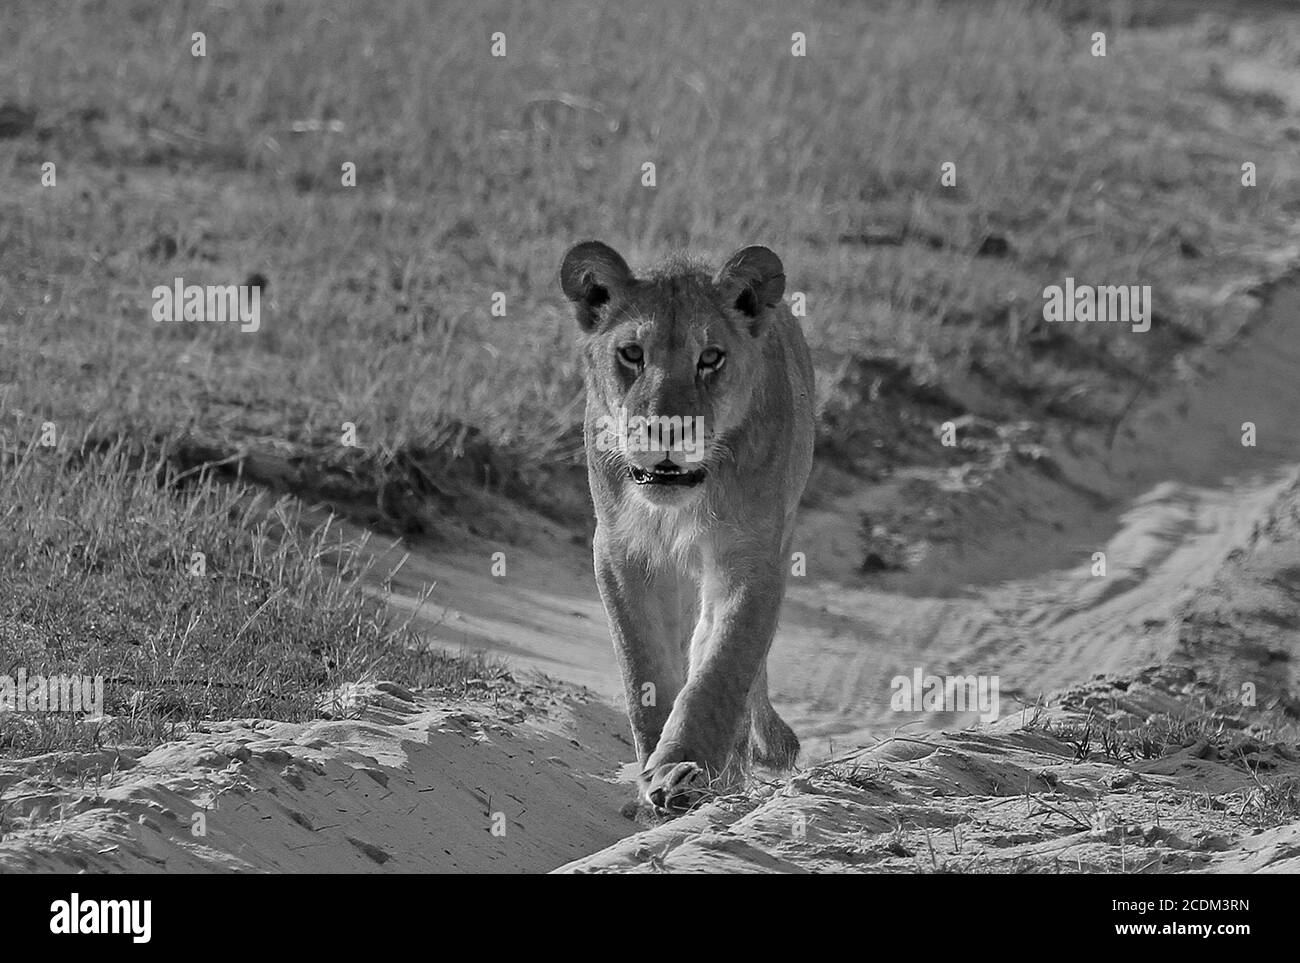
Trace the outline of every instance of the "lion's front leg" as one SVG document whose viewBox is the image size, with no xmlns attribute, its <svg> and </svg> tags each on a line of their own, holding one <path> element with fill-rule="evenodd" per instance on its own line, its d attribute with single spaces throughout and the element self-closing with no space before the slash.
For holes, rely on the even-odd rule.
<svg viewBox="0 0 1300 963">
<path fill-rule="evenodd" d="M 735 551 L 708 564 L 702 588 L 701 624 L 707 630 L 694 641 L 688 680 L 677 697 L 658 742 L 644 768 L 641 780 L 643 796 L 660 810 L 681 811 L 692 806 L 710 780 L 724 772 L 745 720 L 750 691 L 771 646 L 785 583 L 777 552 Z"/>
<path fill-rule="evenodd" d="M 694 609 L 693 592 L 685 577 L 674 571 L 649 568 L 643 560 L 630 558 L 621 544 L 609 539 L 598 529 L 594 543 L 595 566 L 598 586 L 606 610 L 624 684 L 625 697 L 638 761 L 643 767 L 659 741 L 674 701 L 686 678 L 686 647 L 689 612 Z"/>
</svg>

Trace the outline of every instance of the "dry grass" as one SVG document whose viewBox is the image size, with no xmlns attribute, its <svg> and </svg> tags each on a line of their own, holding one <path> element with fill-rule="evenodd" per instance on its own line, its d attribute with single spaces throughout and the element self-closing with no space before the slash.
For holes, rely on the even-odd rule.
<svg viewBox="0 0 1300 963">
<path fill-rule="evenodd" d="M 600 235 L 643 260 L 685 244 L 716 255 L 760 239 L 785 255 L 793 289 L 809 293 L 807 328 L 826 382 L 847 354 L 889 351 L 944 377 L 979 361 L 1013 397 L 1088 414 L 1117 408 L 1115 379 L 1158 367 L 1223 321 L 1200 296 L 1217 281 L 1252 273 L 1250 244 L 1280 237 L 1294 214 L 1298 164 L 1273 105 L 1248 104 L 1214 78 L 1216 62 L 1246 56 L 1290 64 L 1296 49 L 1279 30 L 1245 24 L 1229 44 L 1211 24 L 1175 39 L 1119 29 L 1105 59 L 1088 54 L 1088 24 L 1056 19 L 1050 6 L 1009 3 L 935 4 L 732 5 L 699 19 L 664 1 L 622 10 L 595 3 L 434 5 L 398 0 L 379 17 L 352 2 L 74 3 L 57 17 L 30 0 L 0 12 L 0 88 L 38 113 L 29 133 L 0 143 L 0 167 L 14 186 L 0 203 L 0 406 L 21 437 L 48 418 L 76 435 L 167 437 L 184 432 L 272 449 L 337 449 L 343 421 L 355 422 L 367 456 L 380 464 L 402 451 L 442 447 L 465 422 L 523 467 L 576 459 L 579 382 L 554 272 L 568 242 Z M 1037 334 L 1043 286 L 1067 275 L 1155 285 L 1161 322 L 1147 339 L 1084 329 Z M 179 275 L 195 283 L 236 283 L 256 273 L 269 280 L 260 333 L 156 325 L 149 317 L 149 291 Z M 1260 165 L 1260 188 L 1244 191 L 1237 180 L 1243 158 Z M 988 236 L 1009 242 L 1006 257 L 975 256 Z M 57 162 L 58 187 L 39 187 L 39 164 Z M 789 56 L 792 31 L 808 33 L 808 57 Z M 958 164 L 958 187 L 939 186 L 942 162 Z M 208 57 L 189 55 L 193 31 L 207 32 Z M 357 163 L 358 187 L 340 186 L 342 162 Z M 507 57 L 489 56 L 493 31 L 506 33 Z M 490 317 L 493 291 L 506 293 L 507 317 Z M 641 164 L 657 164 L 657 187 L 641 187 Z"/>
<path fill-rule="evenodd" d="M 32 447 L 0 452 L 0 602 L 0 674 L 104 676 L 106 720 L 55 712 L 0 713 L 0 755 L 24 755 L 57 749 L 156 743 L 201 720 L 254 717 L 299 720 L 320 715 L 323 695 L 342 683 L 364 679 L 396 679 L 405 685 L 464 695 L 467 681 L 496 671 L 481 659 L 434 652 L 358 590 L 357 548 L 326 525 L 308 529 L 292 501 L 215 483 L 206 474 L 180 478 L 163 462 L 141 465 L 119 450 L 66 459 L 53 450 Z M 195 551 L 203 554 L 202 575 L 193 564 Z"/>
</svg>

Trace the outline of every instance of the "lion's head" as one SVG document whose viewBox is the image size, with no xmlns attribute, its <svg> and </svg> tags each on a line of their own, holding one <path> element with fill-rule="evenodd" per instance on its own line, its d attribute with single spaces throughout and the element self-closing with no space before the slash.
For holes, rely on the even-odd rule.
<svg viewBox="0 0 1300 963">
<path fill-rule="evenodd" d="M 716 273 L 689 259 L 678 257 L 642 278 L 634 276 L 622 257 L 603 242 L 589 241 L 574 246 L 565 256 L 559 275 L 565 296 L 574 304 L 581 329 L 588 398 L 587 446 L 590 458 L 600 458 L 616 476 L 624 476 L 636 492 L 654 505 L 681 505 L 693 499 L 706 487 L 710 471 L 730 456 L 728 440 L 744 423 L 753 405 L 769 311 L 783 295 L 785 280 L 781 260 L 767 248 L 752 246 L 738 251 Z"/>
</svg>

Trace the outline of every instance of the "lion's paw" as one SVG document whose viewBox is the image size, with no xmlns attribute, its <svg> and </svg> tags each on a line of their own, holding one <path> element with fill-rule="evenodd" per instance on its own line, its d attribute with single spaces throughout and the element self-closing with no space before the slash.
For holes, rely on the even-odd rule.
<svg viewBox="0 0 1300 963">
<path fill-rule="evenodd" d="M 672 763 L 667 763 L 648 769 L 641 774 L 641 795 L 660 814 L 676 815 L 684 813 L 700 803 L 705 797 L 708 786 L 708 778 L 703 768 L 694 762 L 683 761 Z"/>
</svg>

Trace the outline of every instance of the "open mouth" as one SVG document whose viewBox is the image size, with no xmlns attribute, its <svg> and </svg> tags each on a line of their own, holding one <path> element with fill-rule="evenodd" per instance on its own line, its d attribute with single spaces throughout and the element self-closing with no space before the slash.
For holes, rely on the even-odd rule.
<svg viewBox="0 0 1300 963">
<path fill-rule="evenodd" d="M 645 469 L 629 465 L 629 476 L 636 485 L 656 485 L 689 487 L 697 485 L 704 480 L 706 473 L 704 468 L 688 470 L 666 464 L 661 464 L 652 469 Z"/>
</svg>

